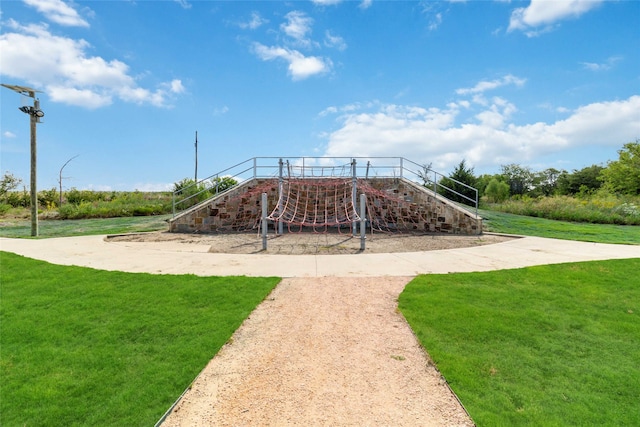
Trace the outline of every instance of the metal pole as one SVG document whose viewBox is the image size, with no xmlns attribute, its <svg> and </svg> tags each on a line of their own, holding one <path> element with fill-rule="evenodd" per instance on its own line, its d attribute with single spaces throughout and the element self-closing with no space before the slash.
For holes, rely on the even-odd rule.
<svg viewBox="0 0 640 427">
<path fill-rule="evenodd" d="M 278 216 L 279 216 L 277 232 L 281 236 L 283 233 L 283 221 L 281 220 L 283 213 L 282 199 L 283 185 L 283 167 L 284 165 L 281 157 L 279 160 L 279 175 L 278 198 Z"/>
<path fill-rule="evenodd" d="M 433 188 L 434 192 L 434 197 L 438 196 L 437 195 L 437 176 L 435 170 L 434 173 L 434 181 L 433 179 L 434 184 Z"/>
<path fill-rule="evenodd" d="M 32 113 L 30 117 L 31 157 L 30 161 L 31 165 L 30 178 L 31 204 L 31 236 L 39 236 L 38 221 L 38 210 L 37 187 L 37 155 L 36 132 L 37 117 Z M 34 99 L 34 110 L 40 110 L 39 100 Z"/>
<path fill-rule="evenodd" d="M 197 179 L 198 173 L 198 133 L 196 130 L 195 135 L 195 178 L 194 180 L 197 184 L 198 181 L 198 177 Z"/>
<path fill-rule="evenodd" d="M 262 249 L 265 250 L 267 249 L 267 194 L 262 192 L 262 216 L 261 223 L 262 245 Z"/>
<path fill-rule="evenodd" d="M 357 178 L 356 161 L 355 157 L 352 161 L 352 203 L 354 207 L 354 211 L 357 207 Z M 352 226 L 352 230 L 353 236 L 357 236 L 357 223 L 354 219 Z"/>
<path fill-rule="evenodd" d="M 366 232 L 366 198 L 365 194 L 360 194 L 360 250 L 363 251 L 365 250 Z"/>
<path fill-rule="evenodd" d="M 402 156 L 400 159 L 400 177 L 402 180 L 403 176 L 403 171 L 404 167 L 403 162 L 404 158 Z"/>
</svg>

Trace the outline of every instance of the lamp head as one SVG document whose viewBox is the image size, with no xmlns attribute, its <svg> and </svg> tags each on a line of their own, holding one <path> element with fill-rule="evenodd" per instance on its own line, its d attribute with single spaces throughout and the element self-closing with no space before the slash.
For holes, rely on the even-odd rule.
<svg viewBox="0 0 640 427">
<path fill-rule="evenodd" d="M 33 108 L 34 107 L 26 106 L 21 106 L 23 107 L 19 107 L 19 110 L 23 112 L 39 119 L 40 118 L 44 117 L 45 114 L 42 110 Z"/>
</svg>

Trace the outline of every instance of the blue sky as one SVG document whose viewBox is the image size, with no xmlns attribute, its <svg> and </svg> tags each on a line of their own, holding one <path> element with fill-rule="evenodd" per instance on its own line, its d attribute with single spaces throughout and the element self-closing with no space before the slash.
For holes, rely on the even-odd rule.
<svg viewBox="0 0 640 427">
<path fill-rule="evenodd" d="M 194 138 L 198 130 L 198 174 L 201 178 L 255 156 L 401 156 L 448 174 L 463 158 L 478 174 L 499 172 L 501 164 L 518 163 L 539 171 L 550 167 L 571 170 L 615 160 L 623 144 L 640 138 L 640 1 L 551 0 L 547 1 L 287 1 L 118 1 L 6 0 L 1 2 L 0 82 L 37 88 L 45 123 L 38 125 L 38 188 L 57 188 L 60 170 L 66 161 L 77 155 L 63 170 L 63 188 L 106 190 L 168 190 L 175 181 L 194 175 Z M 32 100 L 1 87 L 1 169 L 19 176 L 29 186 L 29 118 L 17 109 Z"/>
</svg>

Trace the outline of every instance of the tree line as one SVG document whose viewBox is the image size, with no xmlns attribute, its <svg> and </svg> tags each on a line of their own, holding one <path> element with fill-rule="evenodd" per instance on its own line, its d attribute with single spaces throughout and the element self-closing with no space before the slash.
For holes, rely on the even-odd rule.
<svg viewBox="0 0 640 427">
<path fill-rule="evenodd" d="M 456 193 L 446 192 L 447 197 L 460 203 L 471 204 L 470 200 L 475 200 L 475 187 L 481 200 L 491 203 L 501 203 L 511 198 L 528 197 L 534 198 L 556 196 L 586 196 L 600 191 L 625 196 L 640 196 L 640 139 L 626 144 L 618 152 L 618 160 L 610 161 L 604 166 L 595 164 L 578 170 L 569 171 L 550 168 L 540 171 L 534 171 L 530 167 L 515 163 L 502 165 L 500 173 L 475 176 L 473 167 L 469 166 L 464 159 L 456 166 L 449 176 L 440 179 L 439 184 L 454 191 Z M 423 177 L 425 187 L 430 185 L 425 178 L 428 174 L 424 173 Z M 425 166 L 425 172 L 431 167 Z"/>
</svg>

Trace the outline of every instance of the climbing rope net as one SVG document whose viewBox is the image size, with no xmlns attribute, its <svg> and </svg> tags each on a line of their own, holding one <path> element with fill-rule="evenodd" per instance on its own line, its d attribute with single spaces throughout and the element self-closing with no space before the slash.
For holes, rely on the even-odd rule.
<svg viewBox="0 0 640 427">
<path fill-rule="evenodd" d="M 353 225 L 361 221 L 361 216 L 358 202 L 360 194 L 364 194 L 366 199 L 366 225 L 370 232 L 385 232 L 424 231 L 424 224 L 429 222 L 434 214 L 425 207 L 404 198 L 389 190 L 375 188 L 369 181 L 363 179 L 318 177 L 312 178 L 294 177 L 280 181 L 274 180 L 254 187 L 228 201 L 238 206 L 238 214 L 227 224 L 233 231 L 242 231 L 259 230 L 261 221 L 261 204 L 260 197 L 263 192 L 271 195 L 267 218 L 274 223 L 280 223 L 287 227 L 288 233 L 304 232 L 325 233 L 329 232 L 350 233 Z M 357 198 L 354 192 L 354 184 L 357 191 Z"/>
<path fill-rule="evenodd" d="M 326 179 L 309 178 L 284 179 L 277 206 L 267 218 L 274 221 L 281 221 L 288 226 L 289 231 L 303 231 L 304 227 L 309 227 L 315 232 L 327 232 L 329 228 L 334 228 L 340 231 L 343 226 L 350 226 L 356 221 L 361 221 L 354 205 L 353 184 L 351 179 L 330 178 Z"/>
</svg>

